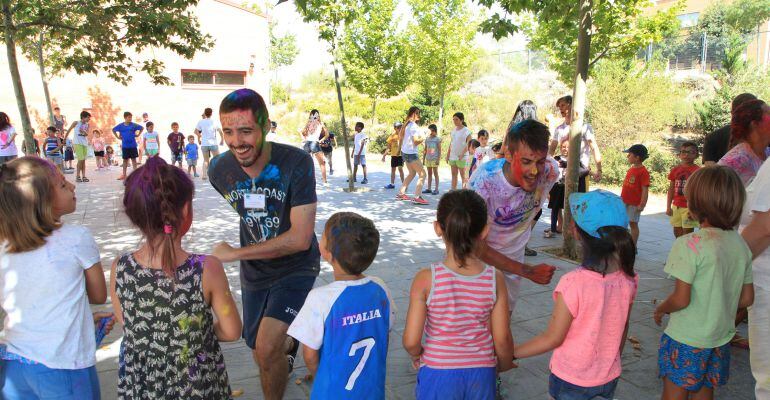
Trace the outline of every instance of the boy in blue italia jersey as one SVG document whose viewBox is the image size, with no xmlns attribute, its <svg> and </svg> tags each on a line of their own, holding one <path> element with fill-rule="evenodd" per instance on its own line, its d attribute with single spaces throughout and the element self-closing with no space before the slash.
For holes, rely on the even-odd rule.
<svg viewBox="0 0 770 400">
<path fill-rule="evenodd" d="M 354 213 L 344 212 L 335 214 L 327 221 L 319 247 L 322 257 L 332 265 L 335 281 L 328 285 L 313 289 L 309 294 L 302 308 L 288 330 L 288 334 L 303 344 L 303 355 L 310 374 L 315 378 L 310 399 L 384 399 L 388 335 L 394 321 L 395 310 L 385 284 L 377 278 L 363 276 L 364 272 L 374 260 L 379 246 L 379 234 L 372 221 Z"/>
</svg>

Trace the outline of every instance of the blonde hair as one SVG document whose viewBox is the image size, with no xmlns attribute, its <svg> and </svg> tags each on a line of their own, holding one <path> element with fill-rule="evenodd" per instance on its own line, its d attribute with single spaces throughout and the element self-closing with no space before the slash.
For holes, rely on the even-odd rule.
<svg viewBox="0 0 770 400">
<path fill-rule="evenodd" d="M 692 174 L 687 180 L 685 187 L 685 194 L 689 211 L 692 217 L 702 223 L 706 220 L 712 226 L 726 230 L 733 230 L 738 224 L 741 217 L 746 197 L 746 192 L 743 184 L 737 173 L 728 167 L 715 165 L 701 168 Z"/>
<path fill-rule="evenodd" d="M 11 253 L 18 253 L 34 250 L 45 244 L 45 240 L 53 231 L 62 225 L 56 220 L 53 213 L 53 201 L 54 179 L 56 175 L 56 167 L 46 160 L 30 156 L 19 158 L 0 166 L 0 241 L 4 242 L 5 250 Z"/>
</svg>

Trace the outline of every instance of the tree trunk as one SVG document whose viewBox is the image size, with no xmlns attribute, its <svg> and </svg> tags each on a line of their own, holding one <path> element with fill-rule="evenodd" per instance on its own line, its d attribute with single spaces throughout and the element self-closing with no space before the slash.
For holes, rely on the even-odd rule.
<svg viewBox="0 0 770 400">
<path fill-rule="evenodd" d="M 25 143 L 34 143 L 30 118 L 20 76 L 14 38 L 15 30 L 13 24 L 9 1 L 5 0 L 0 0 L 2 4 L 2 9 L 5 41 L 7 53 L 8 63 L 21 120 L 24 136 Z M 34 154 L 35 150 L 34 145 L 26 146 L 27 150 L 27 154 Z"/>
<path fill-rule="evenodd" d="M 377 99 L 378 98 L 374 97 L 372 99 L 373 102 L 372 107 L 372 114 L 371 123 L 370 127 L 373 127 L 375 123 L 376 109 Z"/>
<path fill-rule="evenodd" d="M 565 255 L 574 259 L 578 258 L 578 253 L 575 239 L 570 228 L 572 220 L 569 204 L 569 195 L 578 189 L 580 155 L 582 143 L 582 129 L 584 122 L 584 114 L 586 99 L 587 85 L 591 39 L 592 19 L 592 0 L 580 0 L 578 43 L 576 66 L 576 73 L 571 114 L 572 118 L 569 137 L 569 148 L 567 172 L 565 186 L 565 200 L 563 230 L 564 239 L 563 248 Z"/>
<path fill-rule="evenodd" d="M 44 32 L 41 32 L 39 37 L 38 46 L 38 61 L 42 83 L 44 91 L 49 119 L 51 126 L 55 125 L 55 123 L 51 99 L 48 84 L 48 78 L 45 71 L 45 67 L 43 55 Z"/>
<path fill-rule="evenodd" d="M 444 109 L 444 102 L 445 94 L 443 88 L 441 91 L 439 105 L 438 129 L 438 133 L 440 136 L 442 129 L 442 125 Z"/>
<path fill-rule="evenodd" d="M 348 179 L 348 190 L 352 193 L 355 189 L 353 179 L 348 134 L 345 117 L 341 87 L 339 81 L 339 75 L 337 61 L 337 42 L 335 37 L 333 44 L 333 48 L 332 52 L 335 82 L 339 107 L 340 111 L 344 145 Z"/>
</svg>

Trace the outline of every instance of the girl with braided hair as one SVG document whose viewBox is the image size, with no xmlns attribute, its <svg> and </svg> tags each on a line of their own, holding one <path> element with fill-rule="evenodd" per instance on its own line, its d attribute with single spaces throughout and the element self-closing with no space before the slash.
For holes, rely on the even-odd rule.
<svg viewBox="0 0 770 400">
<path fill-rule="evenodd" d="M 122 255 L 112 263 L 110 283 L 111 298 L 117 319 L 125 326 L 119 368 L 118 399 L 230 399 L 230 388 L 219 341 L 236 341 L 240 336 L 242 324 L 221 262 L 216 257 L 189 253 L 182 248 L 182 239 L 192 224 L 193 183 L 183 170 L 169 165 L 160 157 L 152 157 L 126 179 L 123 202 L 126 215 L 143 234 L 144 241 L 138 250 Z"/>
</svg>

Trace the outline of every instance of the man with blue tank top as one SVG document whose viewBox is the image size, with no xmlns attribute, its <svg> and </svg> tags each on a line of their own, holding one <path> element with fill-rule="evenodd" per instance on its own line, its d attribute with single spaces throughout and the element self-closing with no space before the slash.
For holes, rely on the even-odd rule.
<svg viewBox="0 0 770 400">
<path fill-rule="evenodd" d="M 310 373 L 314 378 L 311 399 L 363 399 L 376 400 L 385 398 L 385 381 L 389 331 L 393 325 L 395 309 L 385 284 L 377 278 L 363 276 L 364 272 L 374 260 L 379 246 L 379 234 L 372 221 L 350 212 L 333 214 L 326 224 L 320 244 L 320 253 L 333 267 L 334 283 L 311 290 L 299 313 L 289 328 L 288 334 L 302 343 L 304 359 Z"/>
</svg>

